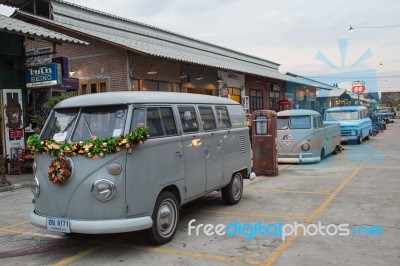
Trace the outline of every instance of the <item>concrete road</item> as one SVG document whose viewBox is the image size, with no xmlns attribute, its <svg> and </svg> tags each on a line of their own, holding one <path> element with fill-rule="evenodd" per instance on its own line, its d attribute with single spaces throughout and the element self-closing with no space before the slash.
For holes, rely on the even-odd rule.
<svg viewBox="0 0 400 266">
<path fill-rule="evenodd" d="M 182 211 L 178 232 L 170 243 L 162 246 L 149 246 L 140 232 L 104 235 L 65 235 L 46 231 L 30 225 L 26 218 L 32 207 L 30 189 L 24 188 L 0 193 L 1 214 L 0 223 L 0 265 L 178 265 L 314 265 L 400 265 L 400 121 L 396 120 L 386 131 L 360 145 L 345 145 L 342 153 L 328 157 L 318 164 L 302 165 L 280 165 L 279 177 L 259 177 L 253 182 L 245 181 L 244 195 L 240 203 L 234 206 L 225 206 L 218 192 L 213 193 L 184 207 Z M 229 234 L 219 235 L 215 228 L 219 223 L 229 227 Z M 284 241 L 281 233 L 287 233 Z"/>
</svg>

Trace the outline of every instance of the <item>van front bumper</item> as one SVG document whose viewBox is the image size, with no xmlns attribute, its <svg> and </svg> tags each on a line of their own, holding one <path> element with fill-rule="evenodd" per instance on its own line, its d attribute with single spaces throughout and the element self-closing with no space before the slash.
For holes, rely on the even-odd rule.
<svg viewBox="0 0 400 266">
<path fill-rule="evenodd" d="M 144 216 L 146 217 L 131 218 L 111 220 L 98 220 L 94 221 L 80 220 L 73 220 L 69 219 L 70 223 L 70 229 L 71 233 L 96 234 L 114 233 L 118 233 L 136 231 L 147 229 L 151 227 L 153 222 L 150 216 Z M 39 215 L 33 211 L 29 213 L 29 218 L 30 223 L 38 227 L 46 229 L 47 227 L 47 218 L 61 218 L 59 217 L 48 217 Z"/>
<path fill-rule="evenodd" d="M 301 153 L 297 154 L 278 154 L 278 163 L 308 163 L 317 162 L 321 160 L 321 157 L 319 156 L 315 156 L 311 153 Z"/>
</svg>

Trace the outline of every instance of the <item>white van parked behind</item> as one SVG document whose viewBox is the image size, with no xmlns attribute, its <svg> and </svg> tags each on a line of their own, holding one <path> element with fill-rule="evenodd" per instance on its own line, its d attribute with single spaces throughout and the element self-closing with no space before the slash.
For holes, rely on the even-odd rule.
<svg viewBox="0 0 400 266">
<path fill-rule="evenodd" d="M 282 111 L 277 113 L 277 136 L 278 158 L 278 162 L 283 163 L 308 163 L 317 162 L 321 160 L 326 156 L 331 153 L 335 154 L 341 152 L 341 143 L 340 127 L 338 123 L 330 125 L 324 125 L 320 113 L 312 110 L 300 109 Z"/>
<path fill-rule="evenodd" d="M 60 102 L 54 109 L 48 118 L 40 136 L 31 137 L 28 141 L 28 145 L 35 153 L 33 191 L 35 208 L 30 214 L 29 219 L 33 225 L 53 231 L 72 233 L 101 234 L 145 230 L 150 241 L 159 244 L 167 243 L 173 238 L 177 228 L 180 206 L 215 190 L 221 190 L 223 200 L 228 204 L 236 204 L 241 200 L 243 189 L 243 178 L 254 178 L 255 174 L 251 172 L 251 158 L 249 134 L 244 113 L 240 104 L 226 98 L 180 93 L 156 92 L 112 92 L 73 97 Z"/>
</svg>

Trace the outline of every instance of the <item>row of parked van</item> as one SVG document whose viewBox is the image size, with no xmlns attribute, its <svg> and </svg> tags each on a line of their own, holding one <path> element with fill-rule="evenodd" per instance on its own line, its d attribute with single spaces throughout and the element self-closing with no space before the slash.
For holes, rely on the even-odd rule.
<svg viewBox="0 0 400 266">
<path fill-rule="evenodd" d="M 244 112 L 240 104 L 226 98 L 181 93 L 143 92 L 112 92 L 71 97 L 57 104 L 50 114 L 40 135 L 28 138 L 28 146 L 35 152 L 34 175 L 32 186 L 34 209 L 28 216 L 33 225 L 55 232 L 93 234 L 116 233 L 144 230 L 150 241 L 159 244 L 167 243 L 173 238 L 178 226 L 180 207 L 185 204 L 213 191 L 220 191 L 223 199 L 228 204 L 236 204 L 242 199 L 244 178 L 252 179 L 256 176 L 252 171 L 250 136 Z M 279 160 L 289 162 L 311 162 L 320 160 L 329 153 L 341 151 L 340 141 L 356 139 L 360 144 L 367 137 L 371 126 L 363 107 L 348 107 L 327 110 L 324 122 L 319 113 L 308 110 L 296 110 L 280 112 L 277 121 Z"/>
<path fill-rule="evenodd" d="M 344 142 L 361 144 L 363 141 L 368 139 L 372 132 L 372 122 L 368 115 L 368 109 L 363 106 L 346 106 L 342 107 L 337 107 L 326 110 L 323 119 L 320 113 L 312 110 L 288 110 L 277 113 L 277 122 L 278 162 L 285 163 L 303 163 L 318 162 L 327 155 L 332 153 L 335 154 L 341 151 L 341 143 Z"/>
</svg>

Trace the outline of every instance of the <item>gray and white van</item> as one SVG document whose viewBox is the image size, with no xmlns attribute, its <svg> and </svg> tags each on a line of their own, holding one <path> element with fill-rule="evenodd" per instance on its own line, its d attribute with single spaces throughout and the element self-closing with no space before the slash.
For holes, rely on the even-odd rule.
<svg viewBox="0 0 400 266">
<path fill-rule="evenodd" d="M 326 156 L 331 153 L 335 154 L 341 152 L 341 142 L 340 127 L 338 123 L 330 125 L 324 125 L 320 113 L 312 110 L 300 109 L 296 109 L 294 110 L 286 110 L 277 113 L 277 138 L 278 162 L 283 163 L 308 163 L 317 162 L 321 160 Z"/>
<path fill-rule="evenodd" d="M 145 230 L 151 242 L 161 244 L 168 242 L 173 238 L 177 228 L 180 206 L 213 191 L 220 190 L 224 201 L 228 204 L 236 204 L 241 200 L 243 189 L 243 178 L 253 179 L 255 175 L 251 170 L 251 155 L 249 133 L 244 112 L 240 104 L 226 98 L 182 93 L 156 92 L 112 92 L 73 97 L 58 103 L 48 118 L 40 135 L 27 143 L 35 151 L 34 178 L 31 188 L 34 195 L 34 209 L 28 217 L 33 225 L 53 231 L 69 233 L 101 234 Z"/>
</svg>

